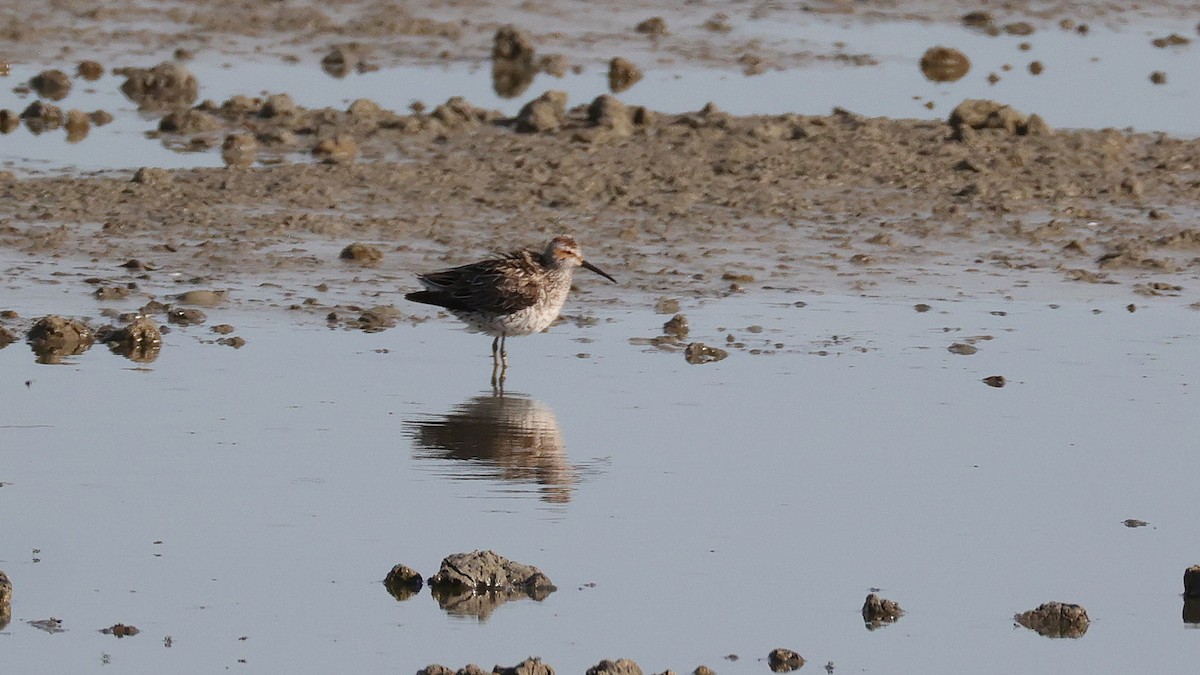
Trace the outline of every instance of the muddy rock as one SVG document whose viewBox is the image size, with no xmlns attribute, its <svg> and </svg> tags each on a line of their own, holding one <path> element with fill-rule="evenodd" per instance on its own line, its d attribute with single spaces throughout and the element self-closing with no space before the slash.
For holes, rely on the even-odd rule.
<svg viewBox="0 0 1200 675">
<path fill-rule="evenodd" d="M 138 363 L 149 363 L 156 360 L 162 347 L 162 337 L 160 329 L 151 317 L 141 316 L 123 328 L 108 328 L 97 331 L 97 339 L 106 344 L 112 352 Z"/>
<path fill-rule="evenodd" d="M 587 669 L 586 675 L 642 675 L 643 671 L 637 663 L 629 659 L 622 658 L 615 661 L 607 659 L 605 659 Z"/>
<path fill-rule="evenodd" d="M 81 354 L 91 347 L 94 341 L 93 331 L 83 322 L 54 315 L 50 315 L 36 321 L 27 334 L 27 339 L 36 356 L 39 363 L 61 363 L 64 357 Z"/>
<path fill-rule="evenodd" d="M 556 589 L 547 577 L 537 568 L 509 561 L 490 551 L 477 551 L 467 554 L 456 554 L 446 558 L 437 574 L 428 580 L 433 596 L 443 610 L 452 615 L 473 617 L 485 621 L 496 608 L 507 602 L 524 598 L 541 601 Z"/>
<path fill-rule="evenodd" d="M 1200 565 L 1193 565 L 1185 570 L 1184 577 L 1184 593 L 1186 597 L 1193 598 L 1200 598 Z"/>
<path fill-rule="evenodd" d="M 357 43 L 345 43 L 332 46 L 321 61 L 321 68 L 329 75 L 336 78 L 344 78 L 352 72 L 363 73 L 378 70 L 378 66 L 370 62 L 371 47 Z"/>
<path fill-rule="evenodd" d="M 381 305 L 363 311 L 358 317 L 347 321 L 347 327 L 358 329 L 368 333 L 380 332 L 396 325 L 402 313 L 393 305 Z"/>
<path fill-rule="evenodd" d="M 565 55 L 559 54 L 549 54 L 538 57 L 537 62 L 537 71 L 554 77 L 561 78 L 565 76 L 569 68 L 569 64 Z"/>
<path fill-rule="evenodd" d="M 344 247 L 339 254 L 339 259 L 363 263 L 374 263 L 382 260 L 383 255 L 378 247 L 359 242 L 355 242 Z"/>
<path fill-rule="evenodd" d="M 715 671 L 707 666 L 703 665 L 699 665 L 693 672 L 692 675 L 716 675 Z"/>
<path fill-rule="evenodd" d="M 220 129 L 223 125 L 216 117 L 204 111 L 186 108 L 173 111 L 164 116 L 159 122 L 158 129 L 166 133 L 189 134 L 213 131 Z"/>
<path fill-rule="evenodd" d="M 234 336 L 218 339 L 216 342 L 221 345 L 231 347 L 235 349 L 240 349 L 247 343 L 245 339 L 239 336 Z"/>
<path fill-rule="evenodd" d="M 728 356 L 728 352 L 723 349 L 715 347 L 711 347 L 700 342 L 694 342 L 687 345 L 684 352 L 687 363 L 694 365 L 709 363 L 719 361 L 724 359 Z"/>
<path fill-rule="evenodd" d="M 81 141 L 90 133 L 91 121 L 88 114 L 80 110 L 72 109 L 67 112 L 65 124 L 65 128 L 67 132 L 67 140 L 72 143 Z"/>
<path fill-rule="evenodd" d="M 260 117 L 271 119 L 274 118 L 282 118 L 294 116 L 300 110 L 290 95 L 283 93 L 269 95 L 262 105 L 258 113 Z"/>
<path fill-rule="evenodd" d="M 680 304 L 677 299 L 665 297 L 660 297 L 655 301 L 654 311 L 658 314 L 669 314 L 678 313 L 680 309 Z"/>
<path fill-rule="evenodd" d="M 172 308 L 167 311 L 167 318 L 169 323 L 182 326 L 189 326 L 202 324 L 206 321 L 207 317 L 201 310 L 193 308 L 188 307 L 184 308 Z"/>
<path fill-rule="evenodd" d="M 512 590 L 553 592 L 557 590 L 548 577 L 536 567 L 511 561 L 491 551 L 477 551 L 469 553 L 452 554 L 444 559 L 437 574 L 429 579 L 430 586 L 436 588 L 455 588 L 479 591 Z"/>
<path fill-rule="evenodd" d="M 354 138 L 347 134 L 339 134 L 334 136 L 322 139 L 312 148 L 312 156 L 323 163 L 328 164 L 338 164 L 351 163 L 355 160 L 358 150 L 358 145 Z"/>
<path fill-rule="evenodd" d="M 39 96 L 53 100 L 61 100 L 69 94 L 71 87 L 71 80 L 65 72 L 55 69 L 40 72 L 29 81 L 30 86 Z"/>
<path fill-rule="evenodd" d="M 38 134 L 48 130 L 58 129 L 65 121 L 65 115 L 59 107 L 39 101 L 34 101 L 19 115 L 31 133 Z"/>
<path fill-rule="evenodd" d="M 990 387 L 1001 388 L 1006 385 L 1006 379 L 1000 375 L 994 375 L 983 378 L 982 381 Z"/>
<path fill-rule="evenodd" d="M 1167 76 L 1165 72 L 1161 71 L 1153 71 L 1149 77 L 1151 82 L 1156 85 L 1161 85 L 1167 83 Z"/>
<path fill-rule="evenodd" d="M 534 62 L 535 50 L 531 36 L 526 32 L 511 25 L 507 25 L 498 29 L 493 38 L 492 58 L 494 61 L 499 60 L 519 62 L 530 65 Z"/>
<path fill-rule="evenodd" d="M 503 667 L 498 665 L 494 667 L 493 672 L 496 675 L 554 675 L 554 668 L 547 664 L 542 663 L 540 657 L 530 657 L 513 667 Z"/>
<path fill-rule="evenodd" d="M 894 601 L 882 598 L 871 592 L 866 598 L 862 610 L 862 615 L 867 628 L 871 630 L 896 622 L 904 613 L 898 604 Z"/>
<path fill-rule="evenodd" d="M 249 167 L 257 160 L 258 142 L 252 134 L 239 132 L 227 135 L 222 143 L 221 150 L 221 157 L 226 166 L 233 167 Z"/>
<path fill-rule="evenodd" d="M 667 25 L 665 19 L 660 16 L 655 16 L 639 22 L 635 28 L 635 32 L 655 37 L 659 37 L 668 34 Z"/>
<path fill-rule="evenodd" d="M 114 118 L 110 113 L 102 109 L 98 109 L 89 113 L 89 118 L 94 125 L 99 126 L 103 126 L 112 122 Z"/>
<path fill-rule="evenodd" d="M 130 182 L 152 186 L 163 186 L 169 184 L 174 180 L 172 174 L 165 169 L 156 167 L 143 167 L 136 170 Z"/>
<path fill-rule="evenodd" d="M 1002 29 L 1004 33 L 1015 36 L 1027 36 L 1033 34 L 1036 30 L 1032 23 L 1023 21 L 1005 24 Z"/>
<path fill-rule="evenodd" d="M 520 111 L 515 119 L 514 127 L 516 131 L 524 133 L 537 133 L 555 131 L 562 125 L 566 113 L 567 93 L 560 91 L 552 90 L 544 93 L 539 97 L 526 104 Z"/>
<path fill-rule="evenodd" d="M 633 132 L 633 121 L 629 110 L 624 104 L 614 97 L 607 95 L 600 95 L 588 106 L 588 120 L 590 124 L 601 129 L 608 131 L 617 136 L 627 136 Z"/>
<path fill-rule="evenodd" d="M 11 331 L 0 325 L 0 349 L 1 349 L 16 341 L 16 336 Z"/>
<path fill-rule="evenodd" d="M 685 315 L 681 313 L 677 313 L 670 319 L 664 323 L 662 327 L 664 334 L 682 339 L 688 335 L 690 328 L 689 323 Z"/>
<path fill-rule="evenodd" d="M 954 82 L 966 75 L 970 68 L 970 59 L 962 52 L 953 48 L 938 46 L 927 49 L 920 61 L 921 71 L 928 80 L 936 82 Z"/>
<path fill-rule="evenodd" d="M 420 592 L 424 582 L 420 574 L 413 569 L 403 564 L 397 564 L 389 571 L 384 580 L 384 584 L 390 594 L 398 600 L 405 600 Z"/>
<path fill-rule="evenodd" d="M 768 665 L 772 671 L 777 673 L 788 672 L 799 669 L 804 665 L 805 661 L 798 653 L 792 650 L 783 648 L 777 648 L 768 653 Z"/>
<path fill-rule="evenodd" d="M 137 635 L 140 631 L 135 626 L 118 623 L 99 631 L 104 634 L 112 635 L 118 638 L 122 638 Z"/>
<path fill-rule="evenodd" d="M 1086 611 L 1081 605 L 1059 602 L 1045 603 L 1034 609 L 1015 615 L 1014 620 L 1021 625 L 1047 637 L 1061 637 L 1076 638 L 1081 637 L 1086 633 L 1090 622 Z"/>
<path fill-rule="evenodd" d="M 1156 38 L 1152 40 L 1153 47 L 1164 48 L 1175 46 L 1181 46 L 1190 44 L 1191 40 L 1187 37 L 1173 33 L 1167 36 Z"/>
<path fill-rule="evenodd" d="M 1048 125 L 1039 117 L 1031 133 L 1030 118 L 1009 106 L 988 100 L 978 99 L 969 99 L 964 101 L 954 109 L 949 117 L 948 122 L 955 132 L 953 138 L 960 140 L 964 139 L 963 129 L 1000 129 L 1014 135 L 1043 134 L 1050 132 Z"/>
<path fill-rule="evenodd" d="M 204 307 L 215 307 L 224 303 L 228 297 L 228 290 L 216 290 L 199 289 L 195 290 L 190 290 L 170 297 L 180 304 Z"/>
<path fill-rule="evenodd" d="M 499 28 L 493 38 L 492 61 L 492 69 L 493 87 L 497 94 L 506 98 L 512 98 L 521 95 L 532 82 L 539 68 L 535 63 L 535 51 L 530 34 L 509 25 Z"/>
<path fill-rule="evenodd" d="M 978 352 L 978 348 L 972 345 L 964 343 L 953 343 L 947 348 L 950 353 L 960 355 L 972 355 Z"/>
<path fill-rule="evenodd" d="M 377 116 L 384 112 L 382 107 L 377 103 L 369 99 L 360 98 L 353 101 L 347 109 L 347 114 L 355 117 L 364 118 L 368 118 Z"/>
<path fill-rule="evenodd" d="M 159 110 L 191 105 L 198 98 L 199 92 L 199 83 L 193 74 L 182 65 L 170 62 L 163 62 L 151 68 L 135 68 L 131 67 L 114 69 L 113 74 L 127 77 L 120 90 L 143 110 Z"/>
<path fill-rule="evenodd" d="M 634 64 L 628 60 L 621 57 L 617 57 L 610 60 L 608 76 L 609 88 L 614 93 L 620 93 L 630 88 L 643 78 L 643 72 Z"/>
<path fill-rule="evenodd" d="M 0 569 L 0 630 L 4 630 L 11 621 L 11 611 L 12 585 L 6 573 Z"/>
<path fill-rule="evenodd" d="M 5 109 L 0 109 L 0 133 L 6 134 L 10 133 L 20 126 L 20 115 L 13 110 Z"/>
<path fill-rule="evenodd" d="M 85 60 L 78 63 L 76 70 L 76 75 L 88 81 L 95 81 L 103 77 L 105 70 L 104 66 L 98 62 L 93 60 Z"/>
<path fill-rule="evenodd" d="M 466 127 L 473 127 L 488 123 L 501 118 L 498 112 L 472 106 L 465 98 L 455 96 L 449 99 L 444 103 L 436 107 L 430 115 L 432 119 L 436 120 L 449 129 L 458 129 Z"/>
<path fill-rule="evenodd" d="M 961 21 L 963 25 L 969 28 L 981 29 L 993 26 L 995 22 L 993 15 L 989 12 L 985 11 L 972 11 L 962 16 Z"/>
</svg>

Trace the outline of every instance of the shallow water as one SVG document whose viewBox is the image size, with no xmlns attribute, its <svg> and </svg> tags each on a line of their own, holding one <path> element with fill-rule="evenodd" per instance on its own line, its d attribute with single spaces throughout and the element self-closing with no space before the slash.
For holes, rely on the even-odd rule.
<svg viewBox="0 0 1200 675">
<path fill-rule="evenodd" d="M 993 98 L 1027 113 L 1039 113 L 1053 128 L 1131 128 L 1189 137 L 1200 134 L 1194 110 L 1200 97 L 1200 64 L 1196 45 L 1158 49 L 1150 41 L 1174 31 L 1190 35 L 1191 27 L 1160 20 L 1127 25 L 1094 25 L 1087 36 L 1042 25 L 1032 36 L 990 36 L 958 26 L 907 21 L 857 21 L 789 16 L 737 23 L 735 31 L 785 53 L 872 55 L 880 63 L 868 67 L 823 61 L 748 77 L 726 67 L 703 65 L 657 53 L 651 41 L 597 48 L 570 56 L 584 71 L 558 78 L 540 74 L 519 96 L 504 99 L 493 90 L 489 63 L 456 60 L 433 64 L 401 64 L 338 79 L 323 73 L 314 54 L 296 65 L 267 57 L 237 58 L 206 52 L 186 64 L 201 82 L 200 98 L 219 102 L 239 94 L 254 96 L 286 92 L 302 106 L 344 108 L 357 98 L 368 98 L 391 110 L 405 110 L 416 100 L 431 106 L 460 95 L 475 105 L 515 115 L 526 102 L 551 88 L 568 92 L 570 105 L 584 104 L 607 91 L 607 47 L 641 64 L 646 78 L 618 97 L 624 102 L 666 112 L 696 111 L 710 101 L 733 114 L 826 114 L 838 106 L 872 117 L 943 119 L 965 98 Z M 76 81 L 71 94 L 55 105 L 89 111 L 102 107 L 115 115 L 114 123 L 93 129 L 81 142 L 68 143 L 62 129 L 34 136 L 23 127 L 0 138 L 0 166 L 17 173 L 125 169 L 149 166 L 176 168 L 222 165 L 218 148 L 201 152 L 177 152 L 144 134 L 157 128 L 157 119 L 144 116 L 118 90 L 123 79 L 110 74 L 95 82 Z M 917 64 L 924 50 L 937 44 L 959 48 L 972 59 L 972 70 L 958 83 L 933 83 L 924 79 Z M 8 83 L 23 83 L 47 66 L 72 71 L 74 63 L 13 64 Z M 17 94 L 7 87 L 0 89 L 0 107 L 21 111 L 36 97 Z M 144 55 L 134 58 L 126 56 L 104 65 L 154 65 L 155 57 Z M 1166 71 L 1167 83 L 1158 87 L 1149 81 L 1151 71 Z M 1044 74 L 1032 76 L 1027 67 L 1035 59 L 1046 65 Z M 989 72 L 1001 76 L 996 85 L 987 82 Z M 1029 52 L 1017 48 L 1023 41 L 1031 45 Z M 306 161 L 302 154 L 288 159 Z"/>
<path fill-rule="evenodd" d="M 563 672 L 580 672 L 603 658 L 632 657 L 650 672 L 708 664 L 721 672 L 763 672 L 765 654 L 777 645 L 797 649 L 815 668 L 833 660 L 837 671 L 1006 673 L 1045 669 L 1071 673 L 1131 671 L 1150 661 L 1169 673 L 1189 669 L 1195 633 L 1181 621 L 1180 576 L 1195 560 L 1189 504 L 1195 475 L 1192 375 L 1200 370 L 1194 313 L 1169 299 L 1125 310 L 1124 301 L 1067 299 L 1032 288 L 1009 300 L 756 293 L 685 307 L 695 339 L 724 346 L 726 333 L 746 345 L 719 363 L 690 367 L 682 357 L 629 342 L 657 335 L 665 317 L 638 310 L 596 310 L 592 327 L 565 323 L 511 344 L 506 398 L 492 398 L 488 341 L 444 319 L 370 334 L 298 325 L 278 311 L 209 310 L 209 324 L 231 322 L 249 343 L 239 351 L 213 344 L 206 326 L 173 330 L 156 362 L 141 367 L 97 347 L 61 366 L 38 365 L 19 342 L 1 350 L 4 444 L 0 451 L 0 508 L 5 514 L 0 565 L 14 581 L 13 622 L 0 633 L 7 666 L 18 672 L 86 672 L 104 664 L 132 671 L 206 672 L 221 666 L 273 671 L 413 671 L 429 663 L 511 665 L 533 653 Z M 487 548 L 542 568 L 560 588 L 547 599 L 509 602 L 482 620 L 445 614 L 427 593 L 397 603 L 379 582 L 398 561 L 431 575 L 446 554 Z M 1094 621 L 1084 638 L 1053 640 L 1013 626 L 1011 615 L 1050 600 L 1082 603 Z M 873 586 L 909 611 L 897 625 L 866 631 L 858 609 Z M 8 294 L 6 304 L 28 318 L 47 311 L 45 296 Z M 96 631 L 117 622 L 136 625 L 142 634 L 119 640 Z M 68 631 L 50 636 L 25 622 L 54 616 Z M 946 346 L 978 337 L 976 355 L 956 356 Z M 979 380 L 998 373 L 1010 382 L 1000 390 Z M 1125 518 L 1149 520 L 1149 527 L 1128 529 Z"/>
</svg>

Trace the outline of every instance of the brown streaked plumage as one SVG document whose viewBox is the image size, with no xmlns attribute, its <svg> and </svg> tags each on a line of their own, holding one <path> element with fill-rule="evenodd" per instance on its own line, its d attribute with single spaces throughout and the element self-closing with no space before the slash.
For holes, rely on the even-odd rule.
<svg viewBox="0 0 1200 675">
<path fill-rule="evenodd" d="M 526 248 L 466 265 L 417 276 L 425 290 L 409 293 L 404 297 L 411 301 L 442 307 L 467 324 L 469 330 L 493 336 L 493 361 L 507 367 L 505 342 L 508 336 L 527 335 L 545 330 L 559 315 L 569 292 L 574 270 L 581 266 L 616 283 L 613 277 L 585 260 L 576 241 L 567 235 L 552 238 L 543 251 Z"/>
</svg>

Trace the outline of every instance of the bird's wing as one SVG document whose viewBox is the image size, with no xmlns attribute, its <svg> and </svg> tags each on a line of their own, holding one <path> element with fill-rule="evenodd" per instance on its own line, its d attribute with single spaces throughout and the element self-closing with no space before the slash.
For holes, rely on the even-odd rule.
<svg viewBox="0 0 1200 675">
<path fill-rule="evenodd" d="M 540 270 L 532 258 L 533 252 L 521 250 L 502 257 L 422 275 L 418 279 L 432 292 L 443 294 L 456 305 L 502 313 L 509 313 L 532 306 L 537 302 L 541 293 Z"/>
</svg>

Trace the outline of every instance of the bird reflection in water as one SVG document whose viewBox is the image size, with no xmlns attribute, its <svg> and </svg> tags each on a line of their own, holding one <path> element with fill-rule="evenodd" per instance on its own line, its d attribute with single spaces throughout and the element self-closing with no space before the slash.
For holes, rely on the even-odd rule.
<svg viewBox="0 0 1200 675">
<path fill-rule="evenodd" d="M 537 485 L 542 500 L 552 503 L 567 503 L 578 480 L 576 467 L 567 461 L 561 434 L 553 411 L 543 403 L 521 394 L 494 391 L 490 394 L 477 396 L 458 406 L 448 414 L 406 422 L 407 433 L 416 443 L 415 456 L 419 459 L 462 460 L 472 463 L 460 469 L 451 467 L 451 477 L 462 479 L 500 479 L 511 482 Z"/>
</svg>

